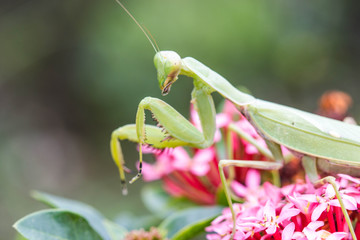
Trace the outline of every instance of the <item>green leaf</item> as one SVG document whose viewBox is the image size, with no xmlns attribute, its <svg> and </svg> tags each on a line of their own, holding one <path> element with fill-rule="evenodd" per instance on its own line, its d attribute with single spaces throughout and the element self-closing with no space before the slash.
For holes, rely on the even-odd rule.
<svg viewBox="0 0 360 240">
<path fill-rule="evenodd" d="M 104 222 L 104 226 L 106 227 L 107 231 L 109 234 L 111 238 L 111 240 L 119 240 L 124 238 L 127 233 L 127 230 L 123 227 L 115 223 L 105 219 Z"/>
<path fill-rule="evenodd" d="M 189 208 L 175 213 L 171 215 L 160 224 L 159 228 L 167 230 L 167 236 L 173 240 L 178 240 L 189 239 L 203 231 L 205 227 L 209 225 L 214 218 L 221 213 L 223 207 L 217 206 L 212 207 L 203 207 Z"/>
<path fill-rule="evenodd" d="M 142 229 L 150 229 L 151 226 L 156 226 L 163 220 L 154 215 L 149 215 L 139 216 L 138 214 L 134 214 L 130 212 L 124 212 L 120 214 L 114 219 L 114 222 L 124 227 L 128 230 Z"/>
<path fill-rule="evenodd" d="M 223 187 L 221 187 L 223 186 L 219 187 L 216 193 L 216 201 L 218 205 L 227 206 L 228 206 L 227 198 L 226 197 Z"/>
<path fill-rule="evenodd" d="M 103 239 L 99 235 L 89 224 L 86 219 L 79 215 L 69 211 L 56 209 L 52 209 L 50 210 L 44 210 L 37 212 L 31 214 L 21 219 L 14 224 L 14 228 L 26 238 L 30 240 L 99 240 Z"/>
<path fill-rule="evenodd" d="M 91 206 L 81 202 L 64 198 L 57 196 L 41 192 L 35 191 L 31 195 L 36 199 L 54 208 L 58 208 L 71 211 L 80 215 L 84 217 L 92 227 L 92 228 L 96 230 L 104 240 L 109 240 L 111 239 L 104 225 L 105 217 L 99 212 Z"/>
<path fill-rule="evenodd" d="M 18 233 L 15 238 L 15 240 L 29 240 L 27 239 L 20 234 Z"/>
<path fill-rule="evenodd" d="M 178 210 L 196 206 L 194 203 L 184 198 L 174 198 L 164 191 L 162 187 L 158 186 L 151 185 L 147 185 L 147 186 L 143 188 L 141 193 L 142 199 L 144 203 L 148 210 L 160 218 L 163 218 L 168 216 L 172 213 Z"/>
</svg>

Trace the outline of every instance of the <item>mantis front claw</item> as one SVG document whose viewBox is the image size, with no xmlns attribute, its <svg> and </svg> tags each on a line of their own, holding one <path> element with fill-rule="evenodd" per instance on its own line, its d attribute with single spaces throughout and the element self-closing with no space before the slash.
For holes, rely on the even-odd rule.
<svg viewBox="0 0 360 240">
<path fill-rule="evenodd" d="M 133 183 L 140 178 L 141 178 L 142 174 L 143 173 L 137 173 L 137 175 L 132 178 L 129 182 L 131 185 Z"/>
<path fill-rule="evenodd" d="M 159 99 L 148 97 L 144 98 L 139 104 L 136 117 L 136 124 L 125 125 L 113 131 L 111 139 L 111 151 L 113 159 L 118 167 L 123 187 L 123 193 L 126 194 L 126 190 L 124 169 L 124 160 L 119 140 L 128 140 L 139 143 L 139 169 L 137 175 L 130 180 L 132 184 L 142 176 L 142 148 L 144 144 L 150 145 L 155 149 L 173 148 L 186 145 L 201 148 L 208 147 L 212 143 L 215 130 L 215 112 L 212 99 L 207 92 L 199 90 L 194 92 L 193 97 L 193 101 L 199 110 L 199 117 L 201 121 L 203 132 L 200 132 L 195 126 L 168 104 Z M 145 125 L 145 110 L 151 111 L 153 118 L 158 122 L 157 126 Z"/>
</svg>

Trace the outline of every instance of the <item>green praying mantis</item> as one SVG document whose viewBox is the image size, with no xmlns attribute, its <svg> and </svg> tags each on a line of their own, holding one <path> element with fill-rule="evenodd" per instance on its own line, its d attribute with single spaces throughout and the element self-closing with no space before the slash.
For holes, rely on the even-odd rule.
<svg viewBox="0 0 360 240">
<path fill-rule="evenodd" d="M 258 99 L 235 88 L 226 79 L 197 60 L 191 57 L 181 58 L 175 51 L 160 51 L 153 46 L 156 52 L 154 59 L 154 63 L 157 70 L 157 76 L 162 95 L 168 95 L 171 87 L 181 74 L 193 79 L 194 88 L 191 94 L 192 100 L 200 120 L 202 131 L 200 131 L 172 107 L 160 99 L 149 97 L 143 98 L 138 107 L 136 117 L 136 123 L 123 126 L 113 131 L 110 143 L 112 157 L 119 169 L 124 194 L 127 193 L 124 170 L 124 160 L 119 140 L 129 140 L 139 144 L 139 167 L 138 174 L 129 182 L 132 183 L 141 177 L 142 167 L 142 146 L 146 144 L 159 149 L 186 146 L 198 148 L 206 148 L 212 145 L 216 128 L 215 118 L 216 112 L 211 94 L 216 91 L 235 105 L 240 112 L 254 127 L 264 139 L 269 149 L 255 146 L 273 161 L 255 161 L 224 159 L 219 161 L 219 171 L 225 194 L 232 214 L 233 224 L 232 239 L 235 232 L 236 215 L 232 206 L 232 199 L 223 168 L 231 166 L 252 168 L 277 171 L 284 165 L 284 159 L 280 146 L 284 146 L 301 159 L 306 173 L 310 180 L 315 184 L 330 183 L 334 188 L 353 239 L 356 238 L 351 222 L 335 182 L 335 177 L 329 176 L 319 179 L 319 171 L 329 174 L 344 173 L 360 178 L 360 127 L 274 103 Z M 145 124 L 145 110 L 150 110 L 159 125 L 155 126 Z M 250 142 L 255 142 L 244 132 L 232 125 L 232 130 Z M 137 24 L 153 45 L 147 34 L 121 3 L 117 1 Z"/>
</svg>

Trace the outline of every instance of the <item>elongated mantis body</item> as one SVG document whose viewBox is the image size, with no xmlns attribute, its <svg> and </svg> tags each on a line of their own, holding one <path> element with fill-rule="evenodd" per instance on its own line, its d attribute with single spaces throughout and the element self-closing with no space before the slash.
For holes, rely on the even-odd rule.
<svg viewBox="0 0 360 240">
<path fill-rule="evenodd" d="M 179 75 L 184 75 L 193 79 L 192 101 L 199 116 L 202 132 L 197 129 L 184 117 L 172 107 L 160 99 L 149 97 L 144 98 L 139 104 L 136 116 L 136 123 L 123 126 L 113 131 L 110 144 L 112 156 L 119 169 L 124 195 L 127 191 L 125 183 L 124 160 L 119 140 L 128 140 L 139 143 L 139 172 L 129 183 L 135 182 L 141 175 L 142 167 L 142 146 L 146 144 L 156 148 L 173 148 L 179 146 L 189 146 L 199 148 L 206 148 L 212 145 L 215 131 L 215 109 L 211 93 L 217 92 L 227 99 L 231 101 L 264 139 L 270 151 L 269 157 L 273 162 L 220 159 L 219 166 L 221 179 L 233 218 L 233 227 L 232 238 L 236 230 L 235 225 L 236 217 L 232 205 L 232 201 L 225 177 L 224 168 L 228 166 L 248 167 L 266 170 L 278 170 L 283 166 L 284 160 L 280 145 L 284 146 L 301 158 L 306 173 L 312 182 L 322 184 L 328 182 L 333 186 L 350 230 L 352 237 L 356 238 L 350 219 L 335 184 L 334 177 L 329 176 L 319 180 L 318 170 L 330 174 L 342 173 L 360 177 L 360 127 L 309 113 L 293 108 L 258 99 L 235 88 L 224 78 L 192 57 L 181 58 L 175 51 L 158 51 L 154 58 L 160 88 L 163 95 L 168 94 L 173 83 L 177 80 Z M 158 126 L 145 125 L 145 110 L 151 111 L 154 119 L 158 122 Z M 249 138 L 244 132 L 232 125 L 232 130 L 242 136 Z M 259 149 L 264 152 L 269 152 L 267 149 Z"/>
<path fill-rule="evenodd" d="M 279 145 L 284 146 L 302 158 L 303 165 L 310 180 L 315 183 L 323 183 L 328 182 L 334 186 L 344 214 L 347 218 L 350 229 L 354 239 L 356 238 L 347 213 L 336 187 L 333 177 L 328 177 L 318 180 L 318 170 L 331 174 L 340 173 L 348 174 L 360 177 L 360 127 L 320 116 L 289 107 L 261 100 L 240 91 L 234 87 L 224 78 L 198 61 L 189 57 L 181 59 L 177 53 L 170 51 L 161 51 L 156 54 L 154 60 L 158 73 L 158 78 L 162 94 L 166 95 L 179 75 L 185 75 L 193 79 L 194 88 L 192 92 L 192 100 L 198 113 L 203 131 L 199 131 L 186 119 L 169 105 L 159 99 L 147 97 L 140 102 L 136 117 L 136 124 L 128 125 L 119 128 L 114 131 L 111 138 L 111 149 L 114 160 L 119 168 L 122 182 L 126 183 L 123 168 L 124 161 L 121 151 L 119 140 L 125 139 L 139 143 L 140 164 L 138 175 L 131 180 L 132 183 L 141 176 L 142 150 L 142 144 L 148 144 L 156 148 L 171 148 L 185 145 L 200 148 L 206 148 L 212 144 L 215 130 L 215 110 L 211 93 L 216 91 L 225 98 L 231 101 L 248 120 L 265 140 L 275 162 L 233 160 L 231 159 L 219 161 L 219 167 L 222 181 L 228 201 L 233 213 L 233 219 L 235 225 L 235 215 L 233 211 L 230 194 L 227 186 L 223 168 L 229 166 L 250 167 L 259 169 L 278 170 L 283 166 L 283 156 Z M 150 110 L 155 118 L 161 126 L 157 127 L 145 124 L 145 110 Z"/>
</svg>

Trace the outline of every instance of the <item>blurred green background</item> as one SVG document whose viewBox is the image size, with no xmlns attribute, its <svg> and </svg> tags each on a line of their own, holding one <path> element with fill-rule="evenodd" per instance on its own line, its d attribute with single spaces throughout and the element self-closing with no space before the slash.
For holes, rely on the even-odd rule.
<svg viewBox="0 0 360 240">
<path fill-rule="evenodd" d="M 11 226 L 20 217 L 45 207 L 28 197 L 30 190 L 35 189 L 83 201 L 93 205 L 110 218 L 123 211 L 131 211 L 141 215 L 145 210 L 139 198 L 140 189 L 144 184 L 141 180 L 130 187 L 129 197 L 121 196 L 120 183 L 117 170 L 110 157 L 109 142 L 111 132 L 119 126 L 134 122 L 137 106 L 142 98 L 151 96 L 163 99 L 188 117 L 191 86 L 189 78 L 181 77 L 168 96 L 162 97 L 159 90 L 153 60 L 154 52 L 149 43 L 136 25 L 114 0 L 101 1 L 65 0 L 3 0 L 0 4 L 0 234 L 1 239 L 12 239 L 15 233 Z M 353 97 L 354 105 L 350 114 L 360 120 L 359 72 L 360 54 L 359 1 L 339 1 L 331 0 L 305 1 L 201 0 L 193 1 L 129 0 L 123 2 L 136 18 L 149 29 L 162 50 L 176 50 L 182 57 L 191 56 L 201 61 L 228 79 L 235 85 L 244 85 L 257 97 L 307 110 L 313 113 L 317 106 L 317 100 L 324 91 L 334 89 L 346 91 Z M 134 169 L 137 158 L 136 144 L 123 143 L 128 168 Z M 220 100 L 219 95 L 214 94 L 216 101 Z"/>
</svg>

